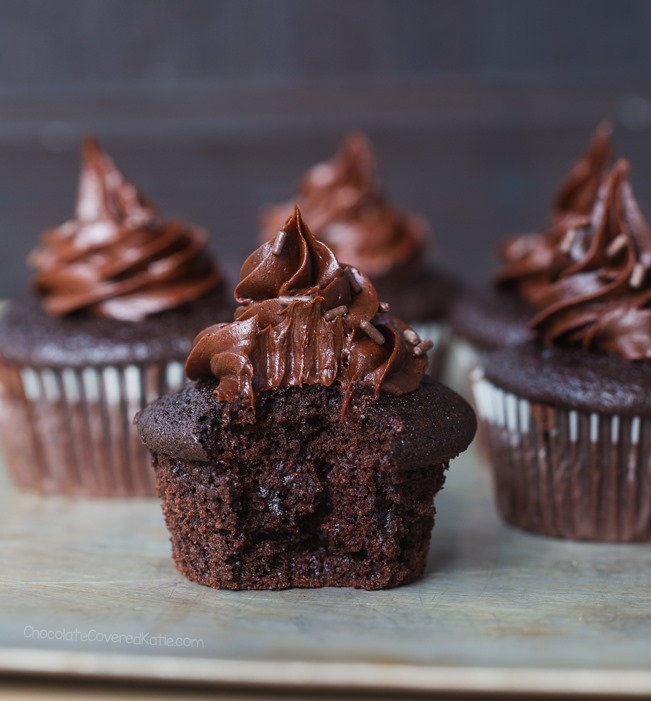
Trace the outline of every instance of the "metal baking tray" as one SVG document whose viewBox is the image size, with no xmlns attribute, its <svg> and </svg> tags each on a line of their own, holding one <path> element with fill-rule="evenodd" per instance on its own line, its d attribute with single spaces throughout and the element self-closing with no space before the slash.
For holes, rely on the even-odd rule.
<svg viewBox="0 0 651 701">
<path fill-rule="evenodd" d="M 244 592 L 218 591 L 190 583 L 175 571 L 158 500 L 93 501 L 41 496 L 15 490 L 0 469 L 0 673 L 177 682 L 234 687 L 415 691 L 478 694 L 614 694 L 620 697 L 651 694 L 651 547 L 647 545 L 610 545 L 560 541 L 527 534 L 503 525 L 494 510 L 489 475 L 473 449 L 452 464 L 446 488 L 436 498 L 438 514 L 425 578 L 410 586 L 379 592 L 333 589 Z"/>
</svg>

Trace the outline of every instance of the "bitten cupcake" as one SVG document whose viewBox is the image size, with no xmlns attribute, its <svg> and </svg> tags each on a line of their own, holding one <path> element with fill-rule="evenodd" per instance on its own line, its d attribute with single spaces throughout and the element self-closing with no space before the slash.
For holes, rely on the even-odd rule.
<svg viewBox="0 0 651 701">
<path fill-rule="evenodd" d="M 317 238 L 327 244 L 340 261 L 353 266 L 369 277 L 392 313 L 408 321 L 422 338 L 430 339 L 435 344 L 430 354 L 430 372 L 435 378 L 440 376 L 447 351 L 449 332 L 447 321 L 448 310 L 459 289 L 452 277 L 426 265 L 428 226 L 422 218 L 400 211 L 384 196 L 378 179 L 375 159 L 370 143 L 362 134 L 352 134 L 346 138 L 339 153 L 332 160 L 313 166 L 300 181 L 296 199 Z M 266 209 L 262 218 L 263 240 L 273 239 L 291 213 L 292 205 L 288 203 Z"/>
<path fill-rule="evenodd" d="M 611 125 L 602 122 L 597 128 L 585 154 L 571 169 L 561 184 L 553 201 L 550 225 L 544 231 L 519 235 L 506 240 L 500 251 L 501 268 L 494 277 L 494 285 L 473 291 L 467 291 L 456 300 L 451 315 L 452 328 L 456 339 L 462 374 L 468 372 L 477 365 L 483 365 L 487 353 L 500 347 L 516 345 L 533 337 L 527 323 L 537 308 L 541 289 L 560 271 L 553 269 L 553 265 L 562 265 L 564 260 L 553 262 L 555 251 L 568 230 L 585 226 L 595 203 L 600 186 L 607 172 L 611 151 Z"/>
<path fill-rule="evenodd" d="M 189 579 L 212 587 L 234 589 L 281 589 L 289 587 L 347 586 L 376 589 L 401 585 L 422 575 L 434 520 L 433 497 L 443 484 L 448 461 L 467 447 L 475 432 L 475 416 L 466 402 L 449 389 L 425 377 L 427 341 L 421 341 L 407 324 L 380 310 L 377 293 L 368 279 L 353 267 L 341 265 L 327 247 L 315 239 L 296 209 L 272 242 L 265 243 L 245 261 L 235 295 L 239 305 L 233 322 L 209 327 L 198 336 L 185 368 L 193 383 L 147 407 L 135 420 L 142 439 L 151 451 L 176 566 Z"/>
<path fill-rule="evenodd" d="M 177 221 L 163 221 L 153 207 L 121 173 L 92 138 L 85 141 L 75 218 L 44 234 L 40 245 L 30 254 L 29 263 L 36 269 L 31 296 L 11 304 L 0 320 L 0 435 L 9 472 L 18 485 L 42 491 L 91 496 L 154 495 L 155 486 L 148 458 L 131 425 L 133 415 L 154 398 L 183 384 L 183 364 L 197 332 L 216 319 L 230 318 L 231 311 L 221 274 L 207 250 L 205 232 Z"/>
<path fill-rule="evenodd" d="M 585 224 L 569 226 L 552 253 L 552 270 L 559 271 L 540 292 L 539 311 L 530 323 L 537 340 L 495 352 L 488 360 L 484 376 L 477 374 L 474 394 L 482 421 L 488 429 L 497 500 L 501 513 L 508 522 L 531 531 L 559 537 L 611 541 L 651 540 L 651 232 L 637 205 L 628 177 L 629 165 L 621 160 L 610 173 Z"/>
</svg>

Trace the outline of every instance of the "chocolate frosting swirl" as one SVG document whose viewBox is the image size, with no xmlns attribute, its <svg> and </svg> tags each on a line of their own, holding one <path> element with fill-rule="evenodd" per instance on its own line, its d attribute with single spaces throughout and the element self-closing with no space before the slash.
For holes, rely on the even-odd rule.
<svg viewBox="0 0 651 701">
<path fill-rule="evenodd" d="M 531 322 L 532 328 L 549 344 L 575 344 L 587 349 L 616 353 L 628 360 L 651 359 L 651 231 L 640 210 L 629 181 L 630 168 L 627 161 L 621 160 L 615 165 L 601 189 L 586 225 L 570 227 L 555 250 L 552 266 L 553 278 L 539 298 L 540 311 Z"/>
<path fill-rule="evenodd" d="M 325 242 L 340 260 L 354 266 L 373 279 L 378 278 L 403 267 L 418 264 L 425 248 L 427 227 L 423 220 L 399 211 L 389 203 L 381 190 L 377 176 L 375 160 L 369 141 L 362 134 L 350 134 L 344 141 L 341 149 L 331 161 L 314 165 L 299 183 L 297 201 L 317 238 Z M 285 204 L 267 210 L 263 215 L 263 238 L 272 239 L 291 212 L 291 205 Z"/>
<path fill-rule="evenodd" d="M 186 364 L 186 373 L 191 380 L 215 376 L 219 381 L 216 391 L 218 399 L 231 402 L 244 396 L 254 408 L 256 393 L 286 387 L 319 384 L 328 387 L 338 381 L 345 393 L 344 411 L 355 388 L 370 388 L 377 398 L 381 392 L 401 396 L 419 387 L 427 366 L 426 347 L 405 323 L 385 313 L 378 313 L 380 306 L 375 289 L 368 279 L 354 268 L 340 265 L 330 249 L 314 237 L 296 208 L 273 242 L 266 242 L 245 261 L 234 295 L 239 304 L 233 322 L 213 326 L 199 334 Z"/>
<path fill-rule="evenodd" d="M 534 305 L 542 289 L 550 280 L 550 267 L 557 247 L 568 228 L 585 225 L 594 206 L 601 185 L 606 174 L 611 155 L 611 138 L 612 126 L 604 121 L 596 129 L 586 153 L 571 169 L 563 181 L 554 199 L 552 221 L 548 229 L 541 233 L 532 233 L 516 236 L 506 241 L 501 247 L 500 254 L 503 266 L 495 278 L 497 284 L 514 289 L 521 298 Z"/>
<path fill-rule="evenodd" d="M 128 321 L 136 321 L 197 299 L 222 286 L 222 278 L 207 250 L 207 238 L 204 232 L 175 221 L 163 222 L 154 208 L 137 189 L 127 180 L 93 138 L 87 138 L 84 143 L 82 164 L 75 217 L 43 235 L 40 245 L 30 255 L 27 262 L 38 270 L 32 284 L 41 296 L 44 309 L 52 315 L 65 315 L 80 311 L 88 314 Z"/>
</svg>

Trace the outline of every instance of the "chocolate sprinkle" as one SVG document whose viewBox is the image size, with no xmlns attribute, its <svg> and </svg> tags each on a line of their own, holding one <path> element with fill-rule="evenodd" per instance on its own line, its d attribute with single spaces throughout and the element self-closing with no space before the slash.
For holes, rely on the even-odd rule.
<svg viewBox="0 0 651 701">
<path fill-rule="evenodd" d="M 416 332 L 412 329 L 404 329 L 403 336 L 407 342 L 413 344 L 411 345 L 416 345 L 420 343 L 420 338 Z"/>
<path fill-rule="evenodd" d="M 647 268 L 641 262 L 637 262 L 632 271 L 629 281 L 630 286 L 635 289 L 640 288 L 643 283 L 647 273 Z"/>
<path fill-rule="evenodd" d="M 281 255 L 284 248 L 285 242 L 287 238 L 287 232 L 284 230 L 280 230 L 276 236 L 271 251 L 273 255 L 277 256 Z"/>
<path fill-rule="evenodd" d="M 613 239 L 606 250 L 606 256 L 609 258 L 614 258 L 625 248 L 627 243 L 627 239 L 624 234 L 620 234 L 615 238 Z"/>
<path fill-rule="evenodd" d="M 311 296 L 301 295 L 282 295 L 277 298 L 279 302 L 284 305 L 288 305 L 294 302 L 311 302 L 312 300 Z"/>
<path fill-rule="evenodd" d="M 360 323 L 360 327 L 373 341 L 379 345 L 383 345 L 385 343 L 385 339 L 381 332 L 367 320 L 362 320 Z"/>
<path fill-rule="evenodd" d="M 350 282 L 351 288 L 354 294 L 358 294 L 362 289 L 353 272 L 350 268 L 345 268 L 345 272 Z"/>
<path fill-rule="evenodd" d="M 325 320 L 330 321 L 341 315 L 345 315 L 348 311 L 347 305 L 341 305 L 328 310 L 323 314 Z"/>
<path fill-rule="evenodd" d="M 415 347 L 413 351 L 415 356 L 419 356 L 423 355 L 432 348 L 434 344 L 431 340 L 427 339 L 427 340 L 422 341 L 417 345 Z"/>
<path fill-rule="evenodd" d="M 567 229 L 567 231 L 560 245 L 560 250 L 564 253 L 568 253 L 575 241 L 578 233 L 577 229 L 573 228 Z"/>
</svg>

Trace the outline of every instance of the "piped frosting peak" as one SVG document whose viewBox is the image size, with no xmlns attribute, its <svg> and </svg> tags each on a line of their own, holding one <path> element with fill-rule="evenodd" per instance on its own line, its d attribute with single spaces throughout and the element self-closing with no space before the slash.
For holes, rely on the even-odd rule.
<svg viewBox="0 0 651 701">
<path fill-rule="evenodd" d="M 629 360 L 651 359 L 651 231 L 639 208 L 629 180 L 630 167 L 627 161 L 621 159 L 614 167 L 601 188 L 587 223 L 569 227 L 555 249 L 552 265 L 553 279 L 539 297 L 539 312 L 532 321 L 531 326 L 547 344 L 574 344 L 593 350 L 616 353 Z"/>
<path fill-rule="evenodd" d="M 552 262 L 556 248 L 568 228 L 584 225 L 588 222 L 602 183 L 606 175 L 611 156 L 611 138 L 612 126 L 604 121 L 596 129 L 585 154 L 571 169 L 559 187 L 553 205 L 552 220 L 547 230 L 540 233 L 529 233 L 510 238 L 502 245 L 500 253 L 502 267 L 496 277 L 496 283 L 513 289 L 521 298 L 535 306 L 540 292 L 549 281 Z"/>
<path fill-rule="evenodd" d="M 354 267 L 341 265 L 328 247 L 315 238 L 296 209 L 273 240 L 266 242 L 247 259 L 242 268 L 240 281 L 235 290 L 238 306 L 234 322 L 212 326 L 199 334 L 185 367 L 189 379 L 215 377 L 220 381 L 215 391 L 219 400 L 230 401 L 245 397 L 254 406 L 257 392 L 288 387 L 319 384 L 328 387 L 338 382 L 345 393 L 344 411 L 355 388 L 370 388 L 377 398 L 381 392 L 397 395 L 408 393 L 418 387 L 426 369 L 428 342 L 422 342 L 407 325 L 386 313 L 371 282 Z"/>
<path fill-rule="evenodd" d="M 586 151 L 582 158 L 578 160 L 570 170 L 562 182 L 555 196 L 553 210 L 554 221 L 556 222 L 568 216 L 589 216 L 594 206 L 601 186 L 612 158 L 612 125 L 605 121 L 598 125 L 593 134 Z"/>
<path fill-rule="evenodd" d="M 340 261 L 354 266 L 373 279 L 418 262 L 425 249 L 427 226 L 420 218 L 399 211 L 387 200 L 380 187 L 374 155 L 369 141 L 358 132 L 347 136 L 339 152 L 329 161 L 317 164 L 308 171 L 299 184 L 297 201 L 316 236 L 330 247 Z M 263 218 L 263 234 L 266 239 L 273 238 L 292 209 L 288 203 L 267 210 Z"/>
<path fill-rule="evenodd" d="M 134 321 L 190 302 L 222 286 L 221 275 L 207 250 L 207 237 L 204 232 L 175 221 L 164 222 L 154 208 L 133 184 L 128 181 L 94 139 L 89 137 L 84 141 L 83 158 L 74 218 L 44 234 L 40 244 L 29 256 L 28 261 L 37 272 L 32 282 L 46 311 L 57 316 L 80 312 L 128 321 Z"/>
</svg>

